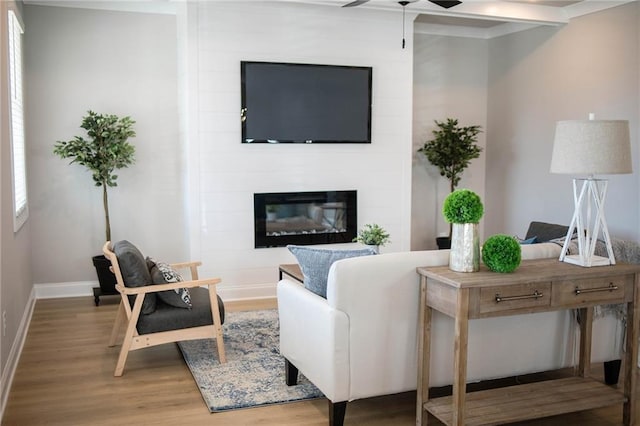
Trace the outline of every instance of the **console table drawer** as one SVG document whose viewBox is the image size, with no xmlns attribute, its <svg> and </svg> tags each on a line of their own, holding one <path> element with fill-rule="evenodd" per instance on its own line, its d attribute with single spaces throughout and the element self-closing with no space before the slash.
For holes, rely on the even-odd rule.
<svg viewBox="0 0 640 426">
<path fill-rule="evenodd" d="M 553 304 L 557 306 L 577 306 L 592 303 L 619 303 L 630 300 L 631 294 L 625 295 L 632 286 L 627 285 L 630 278 L 626 276 L 615 276 L 607 279 L 600 278 L 573 280 L 566 280 L 554 282 L 552 298 Z"/>
<path fill-rule="evenodd" d="M 485 287 L 480 289 L 480 306 L 479 311 L 481 315 L 490 313 L 508 311 L 516 309 L 520 310 L 533 309 L 550 306 L 551 296 L 551 282 L 537 282 L 506 286 Z"/>
</svg>

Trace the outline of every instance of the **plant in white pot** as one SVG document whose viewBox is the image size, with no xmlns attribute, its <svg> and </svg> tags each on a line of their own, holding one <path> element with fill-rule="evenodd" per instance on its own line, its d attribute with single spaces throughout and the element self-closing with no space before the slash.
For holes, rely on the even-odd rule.
<svg viewBox="0 0 640 426">
<path fill-rule="evenodd" d="M 390 236 L 388 232 L 383 228 L 377 224 L 365 224 L 363 228 L 359 230 L 357 236 L 353 240 L 354 242 L 358 242 L 362 244 L 370 246 L 379 254 L 379 247 L 383 246 L 389 242 L 390 242 Z"/>
<path fill-rule="evenodd" d="M 477 125 L 467 126 L 459 126 L 457 119 L 446 118 L 446 121 L 435 121 L 437 128 L 432 131 L 433 139 L 429 140 L 417 151 L 424 154 L 428 161 L 438 168 L 440 175 L 449 179 L 450 193 L 454 191 L 459 183 L 464 171 L 469 165 L 471 160 L 479 157 L 482 149 L 477 143 L 477 136 L 481 131 L 481 126 Z M 450 225 L 448 238 L 439 242 L 440 248 L 446 248 L 452 235 L 452 228 Z"/>
<path fill-rule="evenodd" d="M 450 269 L 459 272 L 475 272 L 479 270 L 480 256 L 480 249 L 478 231 L 478 224 L 484 213 L 484 207 L 480 198 L 475 192 L 467 189 L 459 189 L 449 194 L 444 203 L 443 208 L 443 215 L 446 221 L 452 225 L 451 246 L 449 265 Z"/>
<path fill-rule="evenodd" d="M 90 171 L 95 185 L 102 188 L 102 193 L 105 222 L 105 241 L 111 241 L 111 231 L 107 188 L 117 186 L 117 176 L 114 172 L 118 169 L 125 168 L 134 163 L 135 147 L 127 141 L 136 135 L 132 125 L 136 123 L 128 116 L 120 118 L 116 115 L 104 114 L 99 114 L 89 110 L 87 114 L 83 119 L 80 127 L 86 130 L 87 138 L 78 135 L 68 141 L 57 141 L 54 146 L 53 153 L 64 159 L 71 159 L 70 164 L 78 164 L 84 166 Z M 103 255 L 94 257 L 94 264 L 97 268 L 101 291 L 106 294 L 116 294 L 114 276 L 110 272 L 106 275 L 100 273 L 103 264 L 107 264 L 107 272 L 109 263 Z M 96 305 L 99 301 L 96 295 Z"/>
</svg>

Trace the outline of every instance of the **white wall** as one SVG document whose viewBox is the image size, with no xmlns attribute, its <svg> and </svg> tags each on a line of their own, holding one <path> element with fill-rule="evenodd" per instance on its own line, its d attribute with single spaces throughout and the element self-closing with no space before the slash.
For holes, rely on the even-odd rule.
<svg viewBox="0 0 640 426">
<path fill-rule="evenodd" d="M 485 217 L 486 235 L 501 232 L 523 236 L 531 220 L 569 224 L 573 210 L 571 175 L 550 175 L 549 170 L 556 120 L 586 119 L 591 111 L 600 119 L 629 119 L 631 135 L 634 174 L 611 176 L 606 203 L 607 222 L 612 237 L 636 240 L 640 237 L 639 220 L 639 174 L 638 128 L 640 117 L 639 96 L 639 53 L 640 3 L 633 3 L 571 20 L 570 24 L 557 28 L 542 27 L 491 40 L 489 47 L 489 90 L 487 148 L 487 211 Z"/>
<path fill-rule="evenodd" d="M 8 58 L 7 15 L 9 8 L 21 16 L 17 3 L 2 1 L 0 5 L 0 14 L 2 22 L 0 26 L 0 112 L 0 172 L 0 237 L 0 274 L 1 292 L 0 319 L 6 311 L 6 318 L 0 321 L 0 366 L 2 375 L 0 400 L 4 401 L 8 392 L 8 378 L 6 374 L 12 370 L 7 364 L 11 353 L 16 350 L 13 343 L 23 322 L 24 313 L 27 309 L 32 286 L 29 256 L 31 250 L 32 220 L 28 219 L 18 232 L 14 232 L 13 219 L 13 186 L 11 174 L 11 146 L 9 116 L 10 99 L 8 93 Z M 12 363 L 18 362 L 14 357 Z"/>
<path fill-rule="evenodd" d="M 32 237 L 31 265 L 34 283 L 53 283 L 97 280 L 90 257 L 100 253 L 105 240 L 101 188 L 94 187 L 90 174 L 83 166 L 72 165 L 51 153 L 56 140 L 69 140 L 76 135 L 86 135 L 79 125 L 87 110 L 133 117 L 137 136 L 130 141 L 136 146 L 136 164 L 119 172 L 118 186 L 109 190 L 112 240 L 127 239 L 140 247 L 144 254 L 169 261 L 183 260 L 189 255 L 184 211 L 182 150 L 178 140 L 176 16 L 130 13 L 28 5 L 24 8 L 28 30 L 25 34 L 26 63 L 28 171 Z"/>
<path fill-rule="evenodd" d="M 429 163 L 425 156 L 416 151 L 433 137 L 432 132 L 435 128 L 434 120 L 444 121 L 448 118 L 458 119 L 460 126 L 480 125 L 483 132 L 478 135 L 478 145 L 484 148 L 486 144 L 487 119 L 486 115 L 488 66 L 488 40 L 424 34 L 415 34 L 414 39 L 414 84 L 413 133 L 412 212 L 411 216 L 412 232 L 411 250 L 436 249 L 435 238 L 449 233 L 449 225 L 444 221 L 441 211 L 443 202 L 450 190 L 449 181 L 445 178 L 440 176 L 437 168 Z M 484 200 L 485 186 L 485 152 L 479 158 L 473 160 L 464 172 L 457 188 L 468 188 L 479 194 Z"/>
<path fill-rule="evenodd" d="M 447 191 L 445 180 L 429 174 L 415 151 L 430 136 L 434 120 L 457 116 L 464 125 L 481 124 L 485 130 L 479 141 L 487 149 L 465 173 L 461 185 L 483 194 L 487 211 L 483 220 L 485 236 L 499 232 L 523 234 L 532 219 L 566 223 L 571 215 L 570 178 L 547 173 L 555 120 L 582 117 L 593 110 L 599 117 L 628 118 L 637 146 L 639 47 L 637 3 L 576 19 L 567 27 L 535 29 L 488 41 L 418 34 L 414 49 L 412 30 L 407 30 L 407 49 L 401 49 L 401 13 L 264 2 L 181 2 L 179 17 L 38 6 L 26 6 L 27 117 L 33 282 L 44 283 L 96 280 L 88 258 L 99 251 L 104 234 L 100 193 L 82 167 L 69 166 L 51 153 L 54 142 L 80 134 L 79 123 L 87 108 L 133 116 L 137 121 L 137 164 L 120 172 L 120 186 L 111 192 L 114 239 L 127 238 L 140 246 L 145 253 L 163 259 L 201 258 L 205 263 L 205 273 L 222 276 L 225 285 L 246 289 L 274 284 L 277 264 L 294 260 L 285 248 L 253 249 L 252 193 L 259 192 L 336 189 L 357 189 L 359 194 L 359 223 L 378 222 L 390 230 L 393 243 L 382 251 L 433 248 L 433 237 L 446 230 L 439 207 Z M 240 97 L 239 64 L 242 59 L 373 66 L 374 88 L 372 145 L 273 146 L 240 144 Z M 616 236 L 636 237 L 639 220 L 637 175 L 613 177 L 608 206 L 625 205 L 610 214 L 610 227 Z"/>
<path fill-rule="evenodd" d="M 197 2 L 197 12 L 187 26 L 197 25 L 197 51 L 189 57 L 189 105 L 197 105 L 196 117 L 189 117 L 191 129 L 196 124 L 197 134 L 187 133 L 191 164 L 189 168 L 192 254 L 203 260 L 205 272 L 221 276 L 225 286 L 251 287 L 274 284 L 277 280 L 277 264 L 295 261 L 286 248 L 254 249 L 253 226 L 253 194 L 259 192 L 276 192 L 354 189 L 358 191 L 358 224 L 377 222 L 390 232 L 392 244 L 382 250 L 396 251 L 409 249 L 410 231 L 411 151 L 412 36 L 407 33 L 407 48 L 402 50 L 399 30 L 401 13 L 264 2 Z M 372 143 L 368 145 L 249 145 L 240 143 L 240 60 L 369 66 L 373 67 L 373 114 Z"/>
</svg>

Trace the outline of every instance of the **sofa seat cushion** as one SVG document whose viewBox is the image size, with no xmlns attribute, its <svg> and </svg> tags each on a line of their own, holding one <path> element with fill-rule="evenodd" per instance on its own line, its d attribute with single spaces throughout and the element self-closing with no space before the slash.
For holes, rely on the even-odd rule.
<svg viewBox="0 0 640 426">
<path fill-rule="evenodd" d="M 208 289 L 200 287 L 191 288 L 191 293 L 192 309 L 186 309 L 177 308 L 158 300 L 157 306 L 155 312 L 150 315 L 140 316 L 137 325 L 138 333 L 142 334 L 181 329 L 213 324 Z M 218 295 L 218 302 L 221 320 L 223 324 L 225 312 L 223 303 Z"/>
<path fill-rule="evenodd" d="M 335 261 L 348 258 L 363 256 L 376 255 L 375 250 L 371 248 L 342 250 L 324 249 L 302 246 L 288 245 L 287 247 L 296 258 L 299 264 L 304 277 L 304 286 L 310 291 L 326 299 L 327 287 L 327 279 L 330 267 Z"/>
<path fill-rule="evenodd" d="M 146 260 L 138 248 L 127 240 L 122 240 L 113 244 L 113 251 L 117 258 L 123 280 L 125 286 L 131 288 L 140 287 L 152 284 L 152 279 L 147 266 Z M 155 294 L 152 293 L 145 295 L 141 311 L 142 314 L 147 315 L 155 311 L 157 302 L 157 298 Z M 129 296 L 130 305 L 133 306 L 136 296 Z"/>
</svg>

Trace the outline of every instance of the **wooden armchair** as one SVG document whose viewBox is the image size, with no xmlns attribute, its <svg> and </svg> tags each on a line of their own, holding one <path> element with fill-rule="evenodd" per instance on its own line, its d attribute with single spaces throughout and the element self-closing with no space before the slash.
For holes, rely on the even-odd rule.
<svg viewBox="0 0 640 426">
<path fill-rule="evenodd" d="M 116 248 L 108 241 L 103 247 L 103 252 L 110 261 L 112 270 L 116 277 L 116 288 L 122 297 L 109 342 L 110 347 L 115 345 L 120 328 L 126 323 L 126 331 L 115 370 L 114 376 L 122 376 L 128 352 L 166 343 L 208 338 L 216 339 L 220 363 L 226 362 L 222 330 L 222 323 L 224 319 L 224 306 L 216 291 L 216 285 L 222 281 L 218 278 L 199 280 L 197 268 L 202 262 L 187 262 L 170 265 L 175 269 L 190 269 L 191 280 L 159 284 L 153 284 L 147 265 L 147 261 L 135 246 L 127 241 L 115 242 Z M 188 309 L 169 305 L 156 298 L 158 293 L 185 288 L 189 289 L 192 307 Z"/>
</svg>

